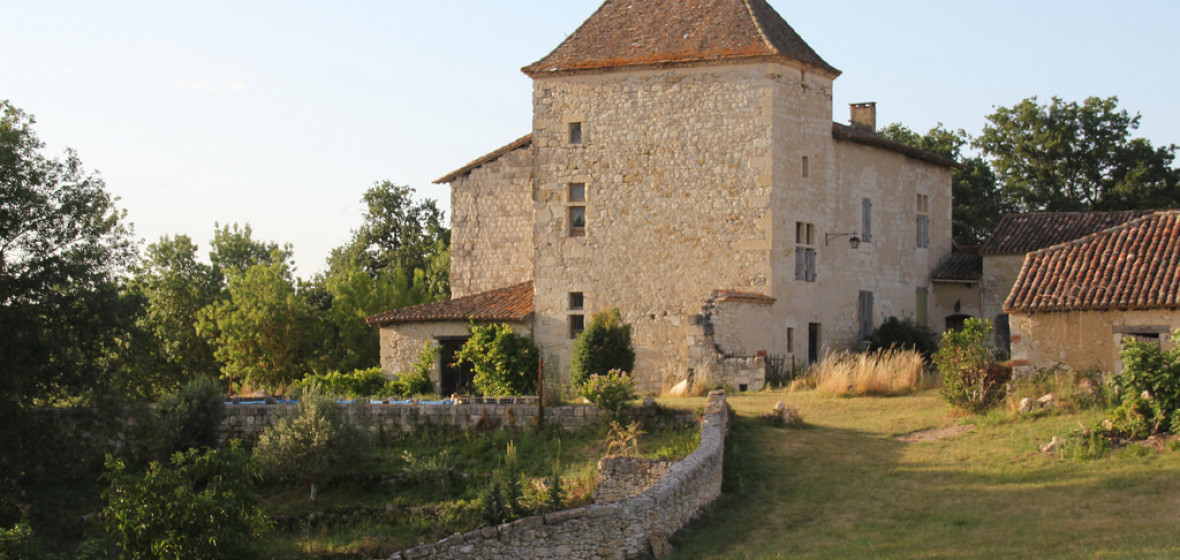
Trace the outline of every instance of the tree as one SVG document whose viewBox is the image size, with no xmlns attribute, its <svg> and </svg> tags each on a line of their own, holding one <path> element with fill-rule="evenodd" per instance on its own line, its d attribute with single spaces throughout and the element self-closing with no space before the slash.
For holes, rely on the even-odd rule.
<svg viewBox="0 0 1180 560">
<path fill-rule="evenodd" d="M 967 157 L 962 150 L 972 142 L 970 136 L 962 130 L 952 131 L 943 128 L 941 124 L 921 136 L 902 125 L 895 123 L 879 131 L 880 136 L 961 163 L 964 167 L 952 170 L 952 221 L 954 242 L 965 245 L 976 245 L 986 240 L 1004 214 L 1012 210 L 1011 205 L 1004 197 L 998 186 L 995 175 L 987 161 L 978 156 Z"/>
<path fill-rule="evenodd" d="M 256 264 L 241 272 L 230 270 L 228 277 L 227 297 L 201 310 L 197 325 L 198 332 L 209 340 L 224 376 L 257 387 L 272 389 L 295 380 L 304 373 L 311 356 L 311 350 L 318 337 L 319 325 L 306 300 L 297 293 L 289 266 L 283 257 L 275 253 L 270 264 Z"/>
<path fill-rule="evenodd" d="M 200 310 L 215 302 L 220 295 L 220 279 L 212 266 L 199 262 L 196 255 L 198 249 L 188 236 L 178 235 L 174 237 L 166 236 L 148 246 L 141 264 L 135 268 L 128 289 L 143 300 L 143 313 L 137 319 L 137 326 L 147 335 L 149 348 L 145 351 L 150 357 L 142 367 L 138 385 L 146 395 L 157 396 L 175 391 L 188 381 L 200 377 L 215 378 L 218 370 L 212 348 L 206 339 L 198 335 L 196 325 Z"/>
<path fill-rule="evenodd" d="M 215 230 L 209 255 L 213 272 L 220 281 L 224 281 L 232 273 L 242 273 L 255 265 L 264 264 L 285 263 L 290 261 L 294 253 L 289 243 L 281 246 L 274 242 L 257 241 L 252 238 L 252 228 L 248 223 L 242 227 L 237 224 L 222 226 L 215 222 Z"/>
<path fill-rule="evenodd" d="M 444 227 L 443 214 L 432 199 L 414 203 L 413 189 L 382 180 L 364 194 L 363 200 L 367 208 L 362 226 L 353 232 L 352 240 L 348 244 L 334 249 L 328 260 L 330 271 L 333 275 L 357 266 L 372 276 L 405 274 L 416 283 L 424 282 L 435 299 L 444 299 L 449 296 L 449 260 L 450 230 Z M 418 277 L 416 271 L 421 271 L 423 276 Z"/>
<path fill-rule="evenodd" d="M 571 362 L 571 383 L 578 389 L 591 374 L 604 375 L 615 369 L 630 373 L 634 370 L 635 353 L 631 338 L 631 326 L 623 322 L 620 311 L 615 308 L 594 313 L 590 323 L 575 341 Z"/>
<path fill-rule="evenodd" d="M 325 395 L 309 390 L 302 395 L 298 407 L 298 413 L 294 418 L 283 419 L 262 433 L 253 454 L 268 472 L 281 476 L 294 476 L 310 486 L 310 501 L 317 501 L 319 485 L 329 482 L 333 477 L 364 460 L 369 452 L 367 434 L 349 423 L 341 407 Z"/>
<path fill-rule="evenodd" d="M 20 511 L 39 498 L 38 477 L 56 472 L 41 461 L 58 453 L 68 453 L 65 441 L 55 439 L 53 447 L 45 445 L 32 409 L 45 404 L 89 403 L 118 384 L 121 355 L 134 308 L 120 294 L 119 273 L 134 262 L 135 252 L 124 216 L 98 176 L 86 172 L 76 154 L 68 149 L 60 160 L 42 154 L 44 146 L 33 131 L 34 119 L 6 101 L 0 101 L 0 388 L 0 519 L 0 524 L 11 525 Z"/>
<path fill-rule="evenodd" d="M 260 506 L 253 485 L 259 478 L 258 467 L 236 443 L 230 449 L 201 451 L 194 449 L 173 455 L 170 463 L 153 462 L 142 476 L 131 473 L 122 461 L 109 456 L 107 462 L 109 487 L 104 494 L 107 504 L 98 517 L 110 544 L 119 549 L 121 559 L 257 558 L 261 556 L 259 547 L 273 526 Z"/>
<path fill-rule="evenodd" d="M 539 350 L 532 340 L 515 334 L 510 325 L 502 324 L 472 325 L 470 338 L 455 355 L 455 362 L 472 364 L 474 386 L 482 395 L 491 396 L 531 395 L 536 393 L 539 364 Z"/>
<path fill-rule="evenodd" d="M 1117 108 L 1118 97 L 1105 98 L 1089 97 L 1081 104 L 1054 97 L 1048 105 L 1039 104 L 1033 96 L 1009 108 L 1001 107 L 987 117 L 988 123 L 975 143 L 991 161 L 1006 197 L 1018 211 L 1076 211 L 1174 207 L 1180 204 L 1179 172 L 1173 167 L 1175 145 L 1155 149 L 1148 140 L 1131 138 L 1131 132 L 1138 128 L 1140 117 Z"/>
</svg>

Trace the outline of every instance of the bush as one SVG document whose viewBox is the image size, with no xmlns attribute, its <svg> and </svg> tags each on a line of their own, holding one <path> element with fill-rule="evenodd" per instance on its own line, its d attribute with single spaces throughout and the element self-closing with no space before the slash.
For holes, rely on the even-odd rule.
<svg viewBox="0 0 1180 560">
<path fill-rule="evenodd" d="M 1124 365 L 1122 372 L 1116 376 L 1115 381 L 1120 390 L 1124 407 L 1131 406 L 1148 416 L 1152 425 L 1151 433 L 1143 434 L 1144 437 L 1160 432 L 1173 431 L 1180 427 L 1172 424 L 1172 417 L 1180 407 L 1180 330 L 1171 338 L 1175 344 L 1168 350 L 1161 349 L 1159 345 L 1128 340 L 1120 354 Z"/>
<path fill-rule="evenodd" d="M 592 374 L 581 385 L 581 394 L 588 400 L 607 413 L 615 422 L 623 418 L 625 404 L 636 397 L 635 392 L 636 385 L 634 380 L 627 372 L 615 369 L 610 371 L 604 375 Z"/>
<path fill-rule="evenodd" d="M 224 399 L 219 388 L 212 380 L 205 378 L 196 378 L 184 385 L 177 394 L 159 404 L 156 411 L 159 419 L 158 427 L 159 431 L 157 457 L 164 459 L 171 457 L 174 453 L 194 448 L 214 448 L 219 444 L 220 427 L 225 415 Z"/>
<path fill-rule="evenodd" d="M 510 326 L 504 324 L 478 325 L 471 326 L 471 336 L 456 355 L 456 363 L 470 363 L 474 372 L 474 385 L 477 391 L 485 396 L 518 396 L 535 394 L 539 367 L 539 350 L 532 340 L 516 335 Z"/>
<path fill-rule="evenodd" d="M 575 341 L 571 361 L 571 383 L 578 389 L 591 374 L 603 375 L 612 370 L 633 371 L 635 362 L 635 353 L 631 338 L 631 326 L 622 322 L 620 311 L 616 308 L 593 314 L 591 322 Z"/>
<path fill-rule="evenodd" d="M 401 398 L 407 398 L 414 395 L 434 394 L 434 385 L 430 377 L 430 373 L 434 368 L 435 363 L 438 358 L 438 349 L 429 343 L 425 343 L 419 357 L 419 361 L 415 365 L 411 372 L 403 373 L 388 383 L 387 393 L 381 396 L 395 396 Z"/>
<path fill-rule="evenodd" d="M 1011 378 L 1011 370 L 999 364 L 994 350 L 989 343 L 992 327 L 989 321 L 969 317 L 960 331 L 948 331 L 944 333 L 941 347 L 933 358 L 943 380 L 942 395 L 952 406 L 972 412 L 983 412 L 1005 397 L 1005 385 Z"/>
<path fill-rule="evenodd" d="M 925 325 L 919 325 L 912 318 L 899 319 L 895 317 L 890 317 L 874 330 L 870 337 L 869 351 L 898 349 L 915 351 L 921 354 L 924 360 L 929 361 L 931 357 L 938 349 L 936 337 L 933 331 Z"/>
<path fill-rule="evenodd" d="M 925 378 L 925 366 L 922 356 L 916 351 L 894 349 L 863 353 L 844 352 L 828 356 L 813 368 L 817 390 L 835 396 L 876 395 L 895 395 L 907 393 L 921 386 Z"/>
<path fill-rule="evenodd" d="M 385 396 L 388 391 L 388 381 L 383 377 L 381 368 L 360 369 L 347 373 L 332 371 L 325 374 L 309 374 L 295 384 L 293 389 L 296 394 L 300 395 L 309 389 L 321 394 L 344 398 L 353 398 L 365 396 Z"/>
<path fill-rule="evenodd" d="M 200 451 L 195 449 L 173 455 L 170 463 L 153 462 L 142 476 L 129 473 L 122 461 L 108 456 L 106 479 L 110 486 L 104 493 L 107 504 L 99 515 L 100 523 L 110 545 L 119 548 L 121 558 L 142 559 L 247 558 L 260 557 L 259 549 L 272 525 L 260 507 L 253 486 L 259 475 L 257 467 L 235 443 L 229 449 Z"/>
<path fill-rule="evenodd" d="M 263 432 L 254 450 L 254 456 L 269 473 L 282 476 L 293 476 L 310 486 L 310 501 L 317 501 L 319 484 L 326 483 L 349 468 L 367 459 L 369 449 L 367 435 L 363 430 L 349 423 L 341 407 L 329 398 L 312 390 L 302 396 L 296 417 L 283 419 Z"/>
</svg>

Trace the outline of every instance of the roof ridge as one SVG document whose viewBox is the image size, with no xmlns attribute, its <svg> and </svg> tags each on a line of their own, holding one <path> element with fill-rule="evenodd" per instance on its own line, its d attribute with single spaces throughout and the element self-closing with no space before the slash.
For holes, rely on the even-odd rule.
<svg viewBox="0 0 1180 560">
<path fill-rule="evenodd" d="M 780 56 L 786 56 L 773 43 L 770 39 L 760 20 L 754 10 L 750 0 L 741 0 L 746 9 L 752 21 L 755 28 L 765 44 L 771 51 L 776 53 Z"/>
<path fill-rule="evenodd" d="M 1113 225 L 1104 229 L 1087 234 L 1077 238 L 1065 241 L 1049 246 L 1029 252 L 1026 256 L 1026 260 L 1032 256 L 1050 251 L 1086 243 L 1099 236 L 1113 234 L 1115 230 L 1126 229 L 1140 225 L 1144 222 L 1155 219 L 1167 214 L 1180 214 L 1180 210 L 1174 210 L 1170 209 L 1153 211 L 1119 224 Z M 1105 211 L 1105 213 L 1132 212 L 1137 211 Z"/>
</svg>

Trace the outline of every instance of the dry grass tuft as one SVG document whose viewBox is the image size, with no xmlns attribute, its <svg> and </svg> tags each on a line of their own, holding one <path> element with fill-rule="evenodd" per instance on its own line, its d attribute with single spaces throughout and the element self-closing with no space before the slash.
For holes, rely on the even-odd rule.
<svg viewBox="0 0 1180 560">
<path fill-rule="evenodd" d="M 880 395 L 896 395 L 908 393 L 923 386 L 927 379 L 924 360 L 920 354 L 914 351 L 893 349 L 866 353 L 841 352 L 829 355 L 813 368 L 817 390 L 822 393 L 837 396 Z"/>
</svg>

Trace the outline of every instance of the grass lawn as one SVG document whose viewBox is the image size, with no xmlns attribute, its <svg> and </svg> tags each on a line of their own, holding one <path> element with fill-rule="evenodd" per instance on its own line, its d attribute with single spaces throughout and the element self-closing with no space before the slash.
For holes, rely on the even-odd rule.
<svg viewBox="0 0 1180 560">
<path fill-rule="evenodd" d="M 724 496 L 700 518 L 674 539 L 677 559 L 714 558 L 766 559 L 875 558 L 934 559 L 997 558 L 1180 558 L 1180 452 L 1126 448 L 1109 457 L 1082 463 L 1040 453 L 1038 446 L 1085 423 L 1092 425 L 1104 416 L 1099 411 L 1015 421 L 955 416 L 934 390 L 893 398 L 831 398 L 804 391 L 731 395 L 728 402 L 737 415 L 727 439 Z M 775 428 L 756 420 L 779 400 L 799 410 L 807 426 L 801 429 Z M 934 442 L 906 443 L 896 438 L 914 431 L 975 423 L 974 430 Z M 673 406 L 695 406 L 696 400 L 668 401 Z"/>
</svg>

